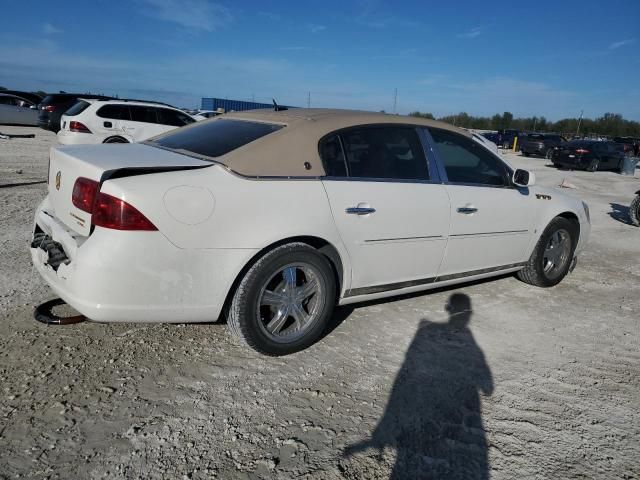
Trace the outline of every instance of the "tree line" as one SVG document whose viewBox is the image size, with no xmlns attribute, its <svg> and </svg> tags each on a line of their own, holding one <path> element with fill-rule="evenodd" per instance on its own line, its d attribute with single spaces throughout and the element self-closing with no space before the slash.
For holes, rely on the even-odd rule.
<svg viewBox="0 0 640 480">
<path fill-rule="evenodd" d="M 595 119 L 583 118 L 565 118 L 555 122 L 547 120 L 544 116 L 538 116 L 519 118 L 514 118 L 512 112 L 506 112 L 502 114 L 496 114 L 491 117 L 473 116 L 465 112 L 454 115 L 450 115 L 437 118 L 438 120 L 461 127 L 482 130 L 491 130 L 514 129 L 528 131 L 565 133 L 566 134 L 576 134 L 580 122 L 579 135 L 603 135 L 612 137 L 623 136 L 640 137 L 640 122 L 624 119 L 621 114 L 613 113 L 606 113 L 601 117 Z M 432 113 L 415 111 L 408 115 L 431 119 L 436 119 Z"/>
</svg>

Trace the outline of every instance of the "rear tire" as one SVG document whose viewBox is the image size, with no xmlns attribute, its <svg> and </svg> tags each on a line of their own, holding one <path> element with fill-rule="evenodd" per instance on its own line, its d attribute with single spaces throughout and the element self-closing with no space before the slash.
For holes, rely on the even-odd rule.
<svg viewBox="0 0 640 480">
<path fill-rule="evenodd" d="M 109 137 L 111 138 L 107 138 L 103 143 L 129 143 L 127 140 L 121 137 Z"/>
<path fill-rule="evenodd" d="M 598 169 L 599 165 L 599 161 L 597 159 L 593 159 L 588 168 L 588 171 L 592 172 L 596 172 Z"/>
<path fill-rule="evenodd" d="M 522 151 L 522 155 L 526 157 L 528 157 L 531 155 L 529 154 L 531 153 Z"/>
<path fill-rule="evenodd" d="M 556 217 L 548 225 L 540 237 L 526 266 L 515 275 L 522 281 L 540 287 L 549 287 L 557 285 L 567 274 L 571 266 L 579 234 L 579 226 L 574 222 L 562 217 Z"/>
<path fill-rule="evenodd" d="M 289 243 L 276 248 L 268 252 L 254 263 L 241 280 L 233 296 L 227 316 L 228 326 L 232 334 L 254 350 L 265 355 L 278 356 L 290 354 L 307 348 L 318 340 L 326 328 L 332 314 L 336 298 L 336 283 L 332 267 L 327 258 L 305 243 Z"/>
<path fill-rule="evenodd" d="M 631 222 L 634 225 L 640 227 L 640 194 L 637 194 L 630 205 L 629 214 Z"/>
</svg>

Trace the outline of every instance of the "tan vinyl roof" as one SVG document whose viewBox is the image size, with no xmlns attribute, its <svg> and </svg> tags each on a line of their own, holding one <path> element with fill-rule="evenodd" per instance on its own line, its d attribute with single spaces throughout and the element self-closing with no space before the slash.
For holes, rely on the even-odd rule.
<svg viewBox="0 0 640 480">
<path fill-rule="evenodd" d="M 296 109 L 283 111 L 257 110 L 228 113 L 207 121 L 222 121 L 226 119 L 249 120 L 262 122 L 283 124 L 287 127 L 265 136 L 216 159 L 241 175 L 263 177 L 269 176 L 288 177 L 317 177 L 325 174 L 318 150 L 318 143 L 321 138 L 336 130 L 359 125 L 384 124 L 399 124 L 431 127 L 449 130 L 470 138 L 471 134 L 467 131 L 442 122 L 415 117 L 369 112 L 332 109 Z M 310 169 L 305 168 L 305 161 L 311 165 Z"/>
</svg>

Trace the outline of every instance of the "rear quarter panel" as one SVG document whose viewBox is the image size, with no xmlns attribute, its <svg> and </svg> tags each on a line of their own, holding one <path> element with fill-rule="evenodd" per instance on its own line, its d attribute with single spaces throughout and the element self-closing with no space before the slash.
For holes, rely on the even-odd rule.
<svg viewBox="0 0 640 480">
<path fill-rule="evenodd" d="M 225 167 L 215 165 L 206 168 L 122 178 L 108 181 L 103 184 L 102 191 L 123 199 L 133 205 L 149 218 L 166 237 L 180 249 L 261 249 L 287 238 L 302 236 L 314 236 L 322 239 L 333 245 L 341 256 L 345 284 L 348 283 L 350 268 L 348 256 L 337 231 L 322 182 L 318 179 L 297 180 L 291 179 L 257 179 L 242 177 L 228 171 Z M 190 190 L 203 201 L 192 202 L 189 198 Z"/>
</svg>

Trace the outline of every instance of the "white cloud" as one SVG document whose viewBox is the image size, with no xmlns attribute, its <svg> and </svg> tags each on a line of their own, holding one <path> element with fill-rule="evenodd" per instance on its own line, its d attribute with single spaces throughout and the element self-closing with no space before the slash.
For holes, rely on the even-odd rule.
<svg viewBox="0 0 640 480">
<path fill-rule="evenodd" d="M 626 39 L 621 41 L 611 43 L 609 46 L 609 49 L 612 50 L 620 48 L 620 47 L 632 44 L 634 44 L 636 41 L 635 37 L 630 39 Z"/>
<path fill-rule="evenodd" d="M 324 25 L 312 24 L 308 24 L 308 26 L 309 30 L 313 33 L 318 33 L 322 31 L 326 30 L 327 27 Z"/>
<path fill-rule="evenodd" d="M 43 26 L 42 30 L 44 34 L 49 35 L 54 34 L 63 33 L 63 30 L 62 30 L 47 22 Z"/>
<path fill-rule="evenodd" d="M 228 8 L 216 3 L 210 2 L 206 0 L 139 0 L 146 5 L 142 11 L 145 15 L 165 21 L 175 23 L 181 26 L 189 29 L 209 31 L 214 31 L 230 23 L 233 19 L 231 12 Z"/>
<path fill-rule="evenodd" d="M 474 27 L 472 28 L 466 32 L 457 35 L 459 39 L 460 38 L 475 38 L 482 34 L 484 28 L 480 27 Z"/>
</svg>

